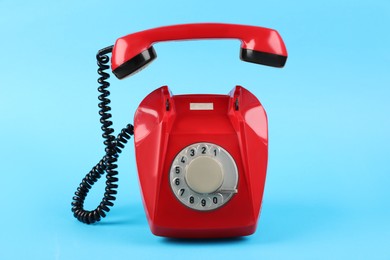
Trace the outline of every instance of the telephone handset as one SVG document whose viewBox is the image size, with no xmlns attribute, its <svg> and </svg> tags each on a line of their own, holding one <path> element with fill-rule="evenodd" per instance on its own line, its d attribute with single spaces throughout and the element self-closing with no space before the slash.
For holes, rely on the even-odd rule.
<svg viewBox="0 0 390 260">
<path fill-rule="evenodd" d="M 145 210 L 152 233 L 159 236 L 174 237 L 201 238 L 243 236 L 254 233 L 260 211 L 265 181 L 268 155 L 268 134 L 266 113 L 257 98 L 243 87 L 237 86 L 227 95 L 196 94 L 186 95 L 172 95 L 167 86 L 160 87 L 148 95 L 140 104 L 134 116 L 134 126 L 129 124 L 115 137 L 113 133 L 107 88 L 109 75 L 105 70 L 109 68 L 109 58 L 107 54 L 112 52 L 111 67 L 114 74 L 120 79 L 135 73 L 150 63 L 157 56 L 152 45 L 157 42 L 176 40 L 234 38 L 240 39 L 242 43 L 240 57 L 244 61 L 276 67 L 284 67 L 287 57 L 287 53 L 284 43 L 277 31 L 261 27 L 230 24 L 205 23 L 167 26 L 134 33 L 118 39 L 114 45 L 100 50 L 97 55 L 99 80 L 99 106 L 106 154 L 81 182 L 73 198 L 72 211 L 77 219 L 88 224 L 100 221 L 110 209 L 115 199 L 118 177 L 116 161 L 121 151 L 131 135 L 134 135 L 135 150 L 137 167 Z M 89 211 L 84 209 L 84 201 L 92 185 L 106 172 L 106 187 L 103 199 L 95 210 Z"/>
<path fill-rule="evenodd" d="M 137 71 L 157 57 L 152 44 L 157 42 L 177 40 L 198 39 L 234 38 L 242 40 L 241 51 L 241 59 L 245 61 L 260 64 L 277 67 L 283 67 L 287 58 L 287 52 L 284 44 L 278 32 L 274 30 L 260 27 L 252 26 L 229 24 L 186 24 L 182 25 L 176 25 L 157 28 L 143 31 L 125 36 L 117 40 L 114 47 L 112 57 L 112 69 L 114 74 L 120 79 Z"/>
</svg>

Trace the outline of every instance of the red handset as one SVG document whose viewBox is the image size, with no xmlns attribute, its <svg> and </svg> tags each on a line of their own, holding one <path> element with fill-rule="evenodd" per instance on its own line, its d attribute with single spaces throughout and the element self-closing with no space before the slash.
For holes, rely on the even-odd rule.
<svg viewBox="0 0 390 260">
<path fill-rule="evenodd" d="M 132 74 L 151 62 L 157 56 L 152 45 L 157 42 L 180 40 L 203 39 L 238 39 L 242 41 L 240 57 L 244 61 L 276 67 L 283 67 L 287 58 L 287 51 L 283 41 L 278 32 L 272 29 L 254 26 L 214 23 L 203 23 L 199 24 L 186 24 L 161 27 L 147 30 L 128 35 L 117 39 L 113 50 L 111 66 L 114 74 L 120 79 Z"/>
<path fill-rule="evenodd" d="M 107 88 L 109 84 L 107 80 L 109 76 L 104 70 L 109 68 L 107 54 L 112 51 L 112 69 L 114 74 L 121 79 L 138 71 L 154 59 L 156 54 L 152 45 L 157 42 L 174 40 L 236 38 L 242 41 L 240 58 L 245 61 L 276 67 L 283 67 L 287 58 L 287 51 L 279 34 L 274 30 L 261 27 L 229 24 L 204 23 L 168 26 L 148 30 L 128 35 L 118 39 L 114 45 L 99 51 L 97 56 L 99 68 L 99 104 L 106 155 L 83 179 L 73 198 L 72 209 L 74 216 L 82 222 L 89 224 L 99 221 L 104 217 L 115 199 L 117 184 L 116 161 L 127 140 L 134 134 L 135 151 L 137 167 L 145 210 L 152 234 L 169 237 L 206 238 L 241 236 L 250 235 L 255 231 L 260 212 L 266 175 L 268 152 L 268 130 L 266 113 L 258 99 L 243 87 L 237 86 L 227 95 L 198 94 L 188 95 L 172 95 L 166 85 L 150 93 L 139 105 L 134 118 L 134 126 L 130 124 L 115 138 L 113 133 Z M 106 191 L 102 200 L 98 207 L 91 212 L 83 208 L 87 192 L 106 171 Z"/>
</svg>

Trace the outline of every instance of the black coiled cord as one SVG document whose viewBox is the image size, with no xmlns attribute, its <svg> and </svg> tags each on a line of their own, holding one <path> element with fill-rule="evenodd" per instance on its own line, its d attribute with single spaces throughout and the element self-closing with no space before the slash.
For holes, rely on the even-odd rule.
<svg viewBox="0 0 390 260">
<path fill-rule="evenodd" d="M 113 202 L 116 198 L 117 191 L 118 185 L 116 185 L 118 172 L 116 171 L 117 165 L 116 163 L 120 153 L 124 146 L 133 134 L 133 125 L 129 124 L 121 131 L 116 138 L 111 134 L 115 131 L 111 127 L 113 122 L 109 120 L 112 116 L 109 112 L 111 109 L 109 105 L 111 100 L 107 97 L 111 94 L 107 89 L 110 85 L 107 79 L 111 76 L 105 71 L 111 67 L 107 64 L 109 61 L 107 54 L 112 52 L 113 46 L 109 46 L 99 51 L 96 56 L 99 69 L 97 71 L 100 76 L 98 79 L 99 86 L 98 91 L 101 93 L 98 98 L 100 99 L 99 108 L 100 121 L 102 126 L 105 149 L 105 155 L 91 170 L 83 179 L 78 187 L 72 202 L 72 211 L 77 219 L 82 222 L 87 224 L 91 224 L 99 221 L 106 216 L 106 212 L 110 211 L 110 207 L 114 205 Z M 97 208 L 91 211 L 86 210 L 83 208 L 85 199 L 90 189 L 104 173 L 106 171 L 106 186 L 104 196 Z"/>
</svg>

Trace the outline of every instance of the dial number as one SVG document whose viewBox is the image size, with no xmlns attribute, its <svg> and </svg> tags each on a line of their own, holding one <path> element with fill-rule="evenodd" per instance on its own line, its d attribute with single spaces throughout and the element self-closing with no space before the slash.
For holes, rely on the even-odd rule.
<svg viewBox="0 0 390 260">
<path fill-rule="evenodd" d="M 181 185 L 179 184 L 181 183 L 179 178 L 176 178 L 174 181 L 175 185 L 177 186 Z"/>
<path fill-rule="evenodd" d="M 180 160 L 181 163 L 185 164 L 187 162 L 187 158 L 184 156 L 182 156 Z"/>
<path fill-rule="evenodd" d="M 179 166 L 176 166 L 175 168 L 175 172 L 176 174 L 180 174 L 181 172 L 181 170 Z"/>
</svg>

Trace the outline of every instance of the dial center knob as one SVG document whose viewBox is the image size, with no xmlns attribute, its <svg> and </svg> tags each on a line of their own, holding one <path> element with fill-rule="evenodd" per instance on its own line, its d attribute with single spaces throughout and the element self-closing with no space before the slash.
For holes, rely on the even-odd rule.
<svg viewBox="0 0 390 260">
<path fill-rule="evenodd" d="M 185 176 L 186 181 L 189 187 L 194 191 L 200 193 L 212 193 L 219 189 L 223 182 L 223 171 L 221 166 L 215 159 L 208 157 L 204 156 L 200 156 L 191 161 L 187 169 Z"/>
</svg>

